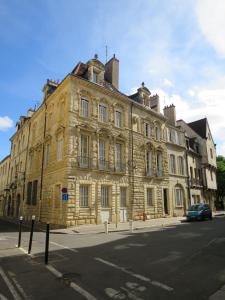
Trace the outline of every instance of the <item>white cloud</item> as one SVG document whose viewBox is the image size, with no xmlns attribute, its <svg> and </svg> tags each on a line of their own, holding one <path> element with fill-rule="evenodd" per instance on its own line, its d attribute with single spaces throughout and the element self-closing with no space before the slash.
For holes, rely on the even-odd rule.
<svg viewBox="0 0 225 300">
<path fill-rule="evenodd" d="M 164 77 L 163 84 L 164 86 L 169 87 L 173 87 L 174 85 L 173 84 L 169 79 L 165 78 Z"/>
<path fill-rule="evenodd" d="M 7 116 L 3 116 L 5 117 L 0 117 L 0 131 L 4 131 L 8 130 L 8 129 L 13 127 L 13 121 Z"/>
<path fill-rule="evenodd" d="M 215 49 L 222 57 L 225 57 L 225 20 L 224 16 L 225 6 L 225 0 L 198 0 L 196 7 L 196 11 L 199 24 L 202 31 L 207 40 Z"/>
</svg>

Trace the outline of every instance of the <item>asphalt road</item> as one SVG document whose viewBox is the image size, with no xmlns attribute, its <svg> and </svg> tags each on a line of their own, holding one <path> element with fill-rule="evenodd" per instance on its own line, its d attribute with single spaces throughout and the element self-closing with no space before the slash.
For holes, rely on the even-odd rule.
<svg viewBox="0 0 225 300">
<path fill-rule="evenodd" d="M 84 235 L 50 234 L 50 246 L 49 263 L 51 270 L 47 269 L 43 263 L 44 259 L 43 255 L 45 236 L 44 232 L 35 232 L 32 250 L 32 257 L 22 253 L 28 249 L 29 232 L 24 232 L 22 236 L 22 250 L 15 249 L 17 238 L 17 226 L 0 220 L 0 255 L 0 293 L 7 299 L 86 299 L 90 300 L 125 299 L 141 300 L 150 299 L 189 299 L 195 300 L 207 299 L 225 284 L 225 217 L 218 217 L 210 221 L 187 223 L 156 230 L 140 230 L 133 233 L 123 232 L 117 233 Z M 4 276 L 6 276 L 18 294 L 20 298 L 15 298 L 10 287 L 5 281 Z"/>
</svg>

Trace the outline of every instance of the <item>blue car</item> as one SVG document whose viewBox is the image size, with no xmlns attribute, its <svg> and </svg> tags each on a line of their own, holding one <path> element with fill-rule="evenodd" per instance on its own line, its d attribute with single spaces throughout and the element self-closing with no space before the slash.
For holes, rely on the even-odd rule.
<svg viewBox="0 0 225 300">
<path fill-rule="evenodd" d="M 196 220 L 200 220 L 202 221 L 206 219 L 207 218 L 211 220 L 212 220 L 212 212 L 208 204 L 204 204 L 200 203 L 199 204 L 195 204 L 190 207 L 187 211 L 186 215 L 187 221 Z"/>
</svg>

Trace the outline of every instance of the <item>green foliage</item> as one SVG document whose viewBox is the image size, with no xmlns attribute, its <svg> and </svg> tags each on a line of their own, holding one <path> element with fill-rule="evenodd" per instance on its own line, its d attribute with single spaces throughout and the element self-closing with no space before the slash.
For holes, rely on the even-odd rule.
<svg viewBox="0 0 225 300">
<path fill-rule="evenodd" d="M 222 199 L 225 195 L 225 157 L 224 157 L 220 155 L 220 156 L 217 157 L 217 194 L 218 200 L 222 200 Z"/>
</svg>

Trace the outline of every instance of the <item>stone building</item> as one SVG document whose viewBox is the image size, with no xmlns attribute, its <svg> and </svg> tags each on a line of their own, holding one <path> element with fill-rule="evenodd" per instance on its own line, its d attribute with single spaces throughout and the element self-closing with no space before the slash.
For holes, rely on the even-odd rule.
<svg viewBox="0 0 225 300">
<path fill-rule="evenodd" d="M 10 166 L 10 155 L 7 155 L 0 163 L 0 216 L 8 212 L 4 211 L 8 208 L 6 206 L 7 200 L 7 189 L 9 188 L 8 183 L 9 178 L 8 178 Z"/>
<path fill-rule="evenodd" d="M 185 157 L 184 128 L 175 122 L 175 107 L 171 106 L 164 109 L 164 115 L 160 113 L 160 104 L 158 95 L 152 95 L 143 82 L 137 92 L 129 96 L 119 92 L 119 60 L 114 56 L 104 65 L 98 59 L 97 55 L 86 63 L 81 62 L 59 83 L 48 79 L 43 89 L 43 102 L 36 111 L 29 111 L 27 116 L 22 116 L 17 124 L 17 130 L 11 139 L 11 148 L 10 169 L 8 166 L 8 188 L 5 196 L 4 215 L 11 217 L 22 215 L 28 220 L 34 214 L 38 221 L 67 226 L 85 224 L 97 224 L 107 221 L 115 223 L 141 219 L 183 215 L 186 209 L 188 196 L 187 189 L 187 178 Z M 173 156 L 176 165 L 175 170 L 172 162 Z M 4 179 L 1 175 L 0 182 Z"/>
<path fill-rule="evenodd" d="M 208 203 L 214 209 L 214 203 L 216 199 L 217 181 L 216 183 L 216 147 L 213 140 L 207 119 L 206 118 L 189 123 L 185 123 L 182 119 L 177 122 L 186 132 L 187 144 L 187 160 L 189 180 L 190 196 L 190 200 L 191 204 L 202 202 Z"/>
<path fill-rule="evenodd" d="M 167 129 L 167 146 L 169 166 L 169 198 L 170 200 L 168 209 L 170 216 L 182 216 L 184 215 L 189 204 L 188 201 L 188 178 L 186 158 L 186 152 L 185 133 L 183 129 L 177 126 L 175 105 L 171 105 L 164 107 L 164 115 L 168 120 L 166 125 Z"/>
</svg>

